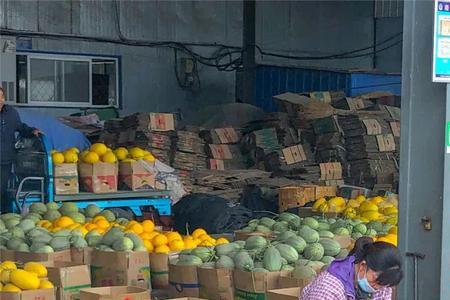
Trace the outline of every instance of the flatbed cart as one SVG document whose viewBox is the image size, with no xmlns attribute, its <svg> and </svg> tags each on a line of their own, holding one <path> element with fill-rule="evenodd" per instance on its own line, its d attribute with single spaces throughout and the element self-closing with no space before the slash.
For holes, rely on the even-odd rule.
<svg viewBox="0 0 450 300">
<path fill-rule="evenodd" d="M 131 191 L 120 191 L 112 193 L 107 193 L 99 194 L 80 192 L 79 194 L 67 195 L 56 195 L 54 191 L 53 163 L 51 153 L 51 148 L 45 136 L 41 134 L 39 138 L 22 139 L 17 143 L 18 151 L 18 158 L 13 170 L 13 179 L 9 182 L 8 193 L 16 205 L 15 209 L 21 212 L 34 202 L 41 202 L 45 203 L 52 202 L 62 202 L 69 201 L 74 203 L 80 208 L 84 208 L 90 204 L 95 204 L 102 208 L 118 208 L 126 210 L 138 217 L 142 216 L 142 208 L 153 208 L 157 210 L 161 216 L 170 216 L 171 212 L 171 201 L 169 191 L 155 190 Z"/>
</svg>

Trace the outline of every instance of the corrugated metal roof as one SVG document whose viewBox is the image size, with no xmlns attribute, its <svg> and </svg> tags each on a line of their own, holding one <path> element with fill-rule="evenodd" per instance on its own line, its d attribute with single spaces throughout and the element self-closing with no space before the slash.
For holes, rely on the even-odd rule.
<svg viewBox="0 0 450 300">
<path fill-rule="evenodd" d="M 0 27 L 6 27 L 6 13 L 7 9 L 6 7 L 7 5 L 6 0 L 0 0 Z"/>
<path fill-rule="evenodd" d="M 121 30 L 124 36 L 131 39 L 136 39 L 140 40 L 144 39 L 149 40 L 157 40 L 158 22 L 158 1 L 139 1 L 132 4 L 134 5 L 130 5 L 127 3 L 122 3 L 120 6 L 120 10 Z"/>
<path fill-rule="evenodd" d="M 80 34 L 93 36 L 115 38 L 113 37 L 117 37 L 115 25 L 115 14 L 113 4 L 115 3 L 112 1 L 80 1 Z"/>
<path fill-rule="evenodd" d="M 25 30 L 37 30 L 38 26 L 37 1 L 26 1 L 22 0 L 18 1 L 14 0 L 14 1 L 9 0 L 7 3 L 7 20 L 8 28 L 20 29 Z"/>
<path fill-rule="evenodd" d="M 68 0 L 64 0 L 62 1 L 36 1 L 38 7 L 39 25 L 39 31 L 45 32 L 66 33 L 71 33 L 72 19 L 72 1 Z M 77 2 L 73 2 L 74 4 Z"/>
</svg>

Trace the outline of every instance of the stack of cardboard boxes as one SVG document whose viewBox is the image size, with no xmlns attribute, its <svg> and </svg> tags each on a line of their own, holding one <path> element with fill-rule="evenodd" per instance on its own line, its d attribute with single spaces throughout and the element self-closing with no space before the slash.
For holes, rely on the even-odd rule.
<svg viewBox="0 0 450 300">
<path fill-rule="evenodd" d="M 78 172 L 78 168 L 76 163 L 66 163 L 62 164 L 54 165 L 53 173 L 54 177 L 54 181 L 55 193 L 56 195 L 71 194 L 75 194 L 79 193 L 79 185 Z"/>
<path fill-rule="evenodd" d="M 50 253 L 34 253 L 0 250 L 0 261 L 13 261 L 19 265 L 28 262 L 39 262 L 46 266 L 48 271 L 48 280 L 53 283 L 55 289 L 42 289 L 26 291 L 19 293 L 0 292 L 0 299 L 17 300 L 34 300 L 38 299 L 53 300 L 69 300 L 80 299 L 84 300 L 97 299 L 120 299 L 115 297 L 106 297 L 112 295 L 133 294 L 129 299 L 150 299 L 151 286 L 150 281 L 150 271 L 149 254 L 145 252 L 105 252 L 89 249 L 72 249 Z M 99 287 L 93 289 L 90 287 Z M 123 300 L 128 298 L 119 298 Z"/>
</svg>

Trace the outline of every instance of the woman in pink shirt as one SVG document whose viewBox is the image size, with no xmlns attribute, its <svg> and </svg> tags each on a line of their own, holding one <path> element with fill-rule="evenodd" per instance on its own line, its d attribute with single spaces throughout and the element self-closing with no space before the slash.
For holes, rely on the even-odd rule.
<svg viewBox="0 0 450 300">
<path fill-rule="evenodd" d="M 316 279 L 303 289 L 299 300 L 361 300 L 365 299 L 380 300 L 391 300 L 392 294 L 392 287 L 398 285 L 403 276 L 400 252 L 396 247 L 388 243 L 382 242 L 373 242 L 372 238 L 364 237 L 356 241 L 355 246 L 346 258 L 341 260 L 335 260 L 326 271 L 320 273 Z"/>
</svg>

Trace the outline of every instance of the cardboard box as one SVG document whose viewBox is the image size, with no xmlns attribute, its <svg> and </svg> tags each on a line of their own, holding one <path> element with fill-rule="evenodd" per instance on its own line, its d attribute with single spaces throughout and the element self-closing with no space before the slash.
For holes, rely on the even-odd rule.
<svg viewBox="0 0 450 300">
<path fill-rule="evenodd" d="M 93 164 L 79 163 L 79 169 L 80 181 L 84 190 L 88 192 L 97 193 L 108 193 L 117 192 L 118 180 L 118 165 L 114 163 L 107 163 L 100 162 Z"/>
<path fill-rule="evenodd" d="M 279 213 L 287 210 L 290 208 L 300 207 L 305 205 L 307 203 L 315 200 L 315 186 L 309 185 L 303 186 L 297 186 L 283 187 L 278 189 L 279 193 Z"/>
<path fill-rule="evenodd" d="M 199 294 L 201 298 L 217 300 L 234 300 L 234 294 L 233 273 L 231 269 L 211 269 L 199 267 L 197 269 L 200 288 Z"/>
<path fill-rule="evenodd" d="M 71 251 L 69 250 L 62 250 L 64 251 L 60 251 L 51 253 L 38 253 L 24 252 L 14 251 L 13 255 L 14 259 L 12 260 L 23 263 L 30 262 L 70 262 L 71 260 Z"/>
<path fill-rule="evenodd" d="M 304 106 L 311 102 L 311 99 L 308 97 L 300 94 L 288 92 L 285 93 L 273 96 L 275 103 L 277 103 L 278 107 L 280 111 L 286 112 L 291 116 L 297 116 L 297 114 L 301 109 Z"/>
<path fill-rule="evenodd" d="M 90 270 L 88 265 L 80 265 L 68 262 L 55 262 L 51 267 L 47 267 L 48 271 L 48 278 L 54 285 L 56 289 L 56 300 L 66 300 L 79 299 L 80 289 L 91 288 L 91 281 Z"/>
<path fill-rule="evenodd" d="M 150 278 L 150 265 L 148 252 L 105 252 L 97 250 L 93 250 L 92 255 L 91 269 L 92 285 L 94 287 L 117 286 L 129 285 L 147 289 L 151 289 Z"/>
<path fill-rule="evenodd" d="M 208 300 L 203 298 L 187 297 L 183 297 L 185 298 L 172 298 L 167 300 Z"/>
<path fill-rule="evenodd" d="M 321 180 L 338 180 L 343 178 L 342 175 L 342 167 L 340 162 L 332 162 L 328 163 L 321 163 L 319 164 L 321 173 Z"/>
<path fill-rule="evenodd" d="M 377 135 L 376 138 L 378 146 L 380 152 L 392 152 L 396 150 L 394 135 L 390 134 L 383 134 L 381 135 Z"/>
<path fill-rule="evenodd" d="M 229 127 L 231 128 L 217 128 L 213 130 L 217 136 L 218 140 L 219 140 L 220 144 L 231 144 L 238 143 L 240 139 L 240 138 L 239 134 L 234 130 L 236 129 Z"/>
<path fill-rule="evenodd" d="M 151 172 L 144 167 L 144 162 L 140 161 L 134 162 L 120 162 L 119 167 L 119 180 L 123 183 L 129 188 L 133 191 L 142 190 L 155 189 L 156 185 L 155 174 Z"/>
<path fill-rule="evenodd" d="M 168 113 L 150 113 L 150 121 L 149 126 L 151 131 L 171 131 L 175 130 L 175 118 L 174 114 Z"/>
<path fill-rule="evenodd" d="M 76 263 L 74 264 L 89 265 L 91 264 L 91 259 L 93 248 L 87 247 L 85 248 L 71 248 L 71 262 Z"/>
<path fill-rule="evenodd" d="M 152 288 L 157 289 L 167 289 L 169 286 L 169 263 L 172 259 L 176 259 L 179 254 L 177 253 L 166 254 L 160 253 L 150 253 L 149 255 L 151 275 L 151 280 Z"/>
<path fill-rule="evenodd" d="M 312 207 L 300 207 L 298 210 L 300 218 L 301 217 L 322 216 L 324 216 L 328 218 L 336 218 L 342 215 L 341 213 L 333 212 L 329 212 L 323 213 L 318 211 L 314 211 L 313 212 Z"/>
<path fill-rule="evenodd" d="M 400 122 L 396 121 L 392 122 L 390 122 L 390 125 L 393 136 L 399 138 L 400 136 L 401 131 Z"/>
<path fill-rule="evenodd" d="M 341 186 L 345 184 L 345 181 L 342 179 L 335 179 L 333 180 L 329 180 L 319 181 L 319 183 L 323 186 Z"/>
<path fill-rule="evenodd" d="M 0 249 L 0 261 L 4 261 L 8 260 L 11 261 L 15 261 L 15 252 L 11 250 L 4 249 Z"/>
<path fill-rule="evenodd" d="M 105 287 L 84 289 L 80 291 L 80 300 L 141 300 L 150 300 L 150 292 L 144 288 L 140 288 L 131 286 L 117 286 L 115 287 Z"/>
<path fill-rule="evenodd" d="M 329 186 L 316 186 L 315 189 L 315 198 L 316 200 L 324 197 L 332 197 L 336 196 L 337 190 L 337 186 L 333 185 Z"/>
<path fill-rule="evenodd" d="M 214 159 L 218 159 L 223 160 L 233 159 L 233 155 L 229 145 L 225 144 L 210 144 L 208 145 L 212 156 Z"/>
<path fill-rule="evenodd" d="M 303 289 L 305 287 L 311 282 L 315 279 L 314 278 L 308 279 L 310 280 L 291 278 L 293 277 L 287 276 L 281 276 L 280 279 L 280 287 L 281 289 L 290 288 L 299 288 Z"/>
<path fill-rule="evenodd" d="M 271 290 L 266 293 L 266 299 L 269 300 L 298 300 L 300 296 L 301 290 L 301 288 L 297 287 L 293 287 L 295 288 L 285 288 L 281 289 Z"/>
<path fill-rule="evenodd" d="M 40 289 L 36 290 L 31 290 L 23 291 L 19 293 L 4 292 L 0 292 L 0 299 L 3 300 L 54 300 L 56 299 L 55 294 L 55 289 Z"/>
<path fill-rule="evenodd" d="M 343 186 L 339 186 L 339 190 L 338 195 L 348 199 L 354 199 L 358 196 L 360 195 L 369 196 L 371 192 L 371 190 L 361 187 L 346 185 L 341 185 Z"/>
<path fill-rule="evenodd" d="M 354 245 L 354 241 L 350 236 L 344 235 L 335 235 L 333 239 L 339 243 L 342 250 L 343 248 L 350 250 L 352 249 Z"/>
<path fill-rule="evenodd" d="M 280 285 L 280 276 L 287 276 L 288 272 L 282 271 L 278 272 L 258 273 L 246 272 L 238 270 L 233 270 L 233 278 L 235 290 L 235 299 L 242 300 L 265 300 L 266 298 L 265 293 L 269 290 L 278 289 Z"/>
<path fill-rule="evenodd" d="M 303 147 L 301 144 L 282 149 L 283 156 L 287 165 L 289 165 L 307 160 L 307 158 Z"/>
<path fill-rule="evenodd" d="M 199 290 L 200 286 L 198 277 L 197 268 L 196 266 L 181 266 L 170 264 L 169 267 L 169 288 L 168 292 L 170 298 L 191 297 L 199 298 Z"/>
<path fill-rule="evenodd" d="M 324 115 L 321 113 L 316 115 L 317 118 L 312 119 L 312 125 L 314 132 L 316 136 L 323 135 L 327 134 L 328 133 L 340 132 L 340 128 L 337 117 L 336 115 Z"/>
<path fill-rule="evenodd" d="M 79 192 L 78 173 L 77 164 L 73 163 L 64 163 L 62 164 L 55 164 L 53 169 L 55 194 L 59 195 L 66 194 L 78 194 Z"/>
</svg>

